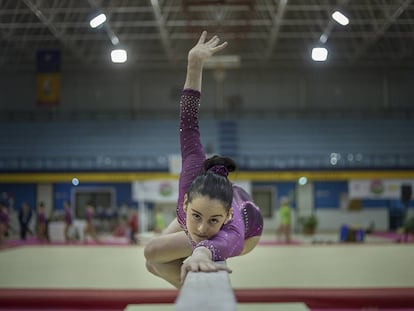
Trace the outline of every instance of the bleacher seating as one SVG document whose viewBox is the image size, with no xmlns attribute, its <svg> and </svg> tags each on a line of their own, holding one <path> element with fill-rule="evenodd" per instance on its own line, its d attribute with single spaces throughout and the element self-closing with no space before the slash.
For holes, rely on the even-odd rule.
<svg viewBox="0 0 414 311">
<path fill-rule="evenodd" d="M 407 119 L 352 119 L 299 119 L 243 118 L 231 120 L 232 128 L 232 137 L 236 134 L 237 144 L 223 144 L 223 137 L 227 137 L 223 121 L 210 118 L 201 120 L 202 140 L 210 153 L 232 154 L 243 169 L 250 169 L 357 168 L 401 168 L 414 167 L 414 141 L 411 136 L 414 131 L 414 123 Z M 40 122 L 36 121 L 3 122 L 0 126 L 0 170 L 93 170 L 98 169 L 119 170 L 168 170 L 168 155 L 179 153 L 177 120 L 148 118 L 135 120 L 101 120 L 89 121 L 85 120 Z M 238 150 L 229 150 L 232 146 Z"/>
</svg>

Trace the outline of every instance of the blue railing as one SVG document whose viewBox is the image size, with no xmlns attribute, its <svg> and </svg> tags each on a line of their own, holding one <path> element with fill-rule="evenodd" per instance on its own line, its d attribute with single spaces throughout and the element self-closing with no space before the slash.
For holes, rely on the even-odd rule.
<svg viewBox="0 0 414 311">
<path fill-rule="evenodd" d="M 285 155 L 281 156 L 273 155 L 256 156 L 240 155 L 235 158 L 240 170 L 309 170 L 374 169 L 414 169 L 414 154 L 400 155 L 388 155 L 350 154 L 346 155 L 334 154 L 322 154 L 318 155 Z M 42 157 L 28 156 L 14 157 L 0 156 L 0 171 L 5 172 L 26 172 L 31 171 L 35 172 L 48 171 L 165 171 L 169 171 L 169 159 L 168 155 L 162 155 L 160 156 L 139 156 L 135 157 L 119 156 L 108 156 L 96 157 L 90 156 Z"/>
</svg>

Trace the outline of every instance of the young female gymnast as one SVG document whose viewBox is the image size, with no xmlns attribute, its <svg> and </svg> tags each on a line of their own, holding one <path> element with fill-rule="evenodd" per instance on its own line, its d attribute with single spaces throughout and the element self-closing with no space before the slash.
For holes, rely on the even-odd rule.
<svg viewBox="0 0 414 311">
<path fill-rule="evenodd" d="M 202 271 L 206 272 L 222 270 L 232 271 L 219 262 L 228 258 L 248 253 L 258 244 L 263 228 L 263 220 L 259 208 L 252 202 L 252 198 L 241 188 L 231 183 L 227 177 L 229 172 L 235 171 L 236 165 L 230 158 L 215 156 L 206 160 L 204 149 L 200 140 L 198 120 L 203 64 L 213 54 L 222 50 L 227 46 L 227 42 L 219 44 L 219 37 L 213 36 L 210 40 L 206 41 L 207 32 L 203 31 L 198 42 L 189 52 L 186 79 L 180 102 L 180 139 L 182 162 L 182 169 L 179 180 L 179 195 L 177 205 L 177 216 L 161 235 L 150 241 L 145 248 L 145 255 L 147 262 L 147 269 L 152 273 L 166 280 L 179 289 L 188 271 Z"/>
</svg>

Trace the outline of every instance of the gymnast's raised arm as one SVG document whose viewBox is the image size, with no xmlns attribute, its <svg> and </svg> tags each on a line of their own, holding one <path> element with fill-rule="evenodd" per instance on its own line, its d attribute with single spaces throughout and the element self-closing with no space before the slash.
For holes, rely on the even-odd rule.
<svg viewBox="0 0 414 311">
<path fill-rule="evenodd" d="M 188 56 L 187 72 L 185 84 L 183 89 L 191 89 L 201 91 L 202 77 L 203 66 L 205 61 L 211 56 L 217 52 L 223 50 L 227 45 L 227 41 L 219 44 L 219 39 L 216 35 L 206 42 L 207 31 L 203 31 L 196 45 L 189 51 Z"/>
</svg>

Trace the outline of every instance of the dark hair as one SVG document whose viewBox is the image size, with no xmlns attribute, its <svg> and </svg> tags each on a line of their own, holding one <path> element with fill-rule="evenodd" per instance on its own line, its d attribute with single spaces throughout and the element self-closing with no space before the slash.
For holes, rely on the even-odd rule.
<svg viewBox="0 0 414 311">
<path fill-rule="evenodd" d="M 204 161 L 204 170 L 207 171 L 213 167 L 218 165 L 222 165 L 226 167 L 229 172 L 234 172 L 237 168 L 235 161 L 228 157 L 224 157 L 216 155 L 214 155 Z"/>
<path fill-rule="evenodd" d="M 233 197 L 233 193 L 232 184 L 227 177 L 228 173 L 236 170 L 236 164 L 232 159 L 215 155 L 213 157 L 206 159 L 203 166 L 204 168 L 204 172 L 195 178 L 190 187 L 187 193 L 189 202 L 191 202 L 196 196 L 207 196 L 212 199 L 216 199 L 223 202 L 227 211 L 230 209 Z"/>
</svg>

